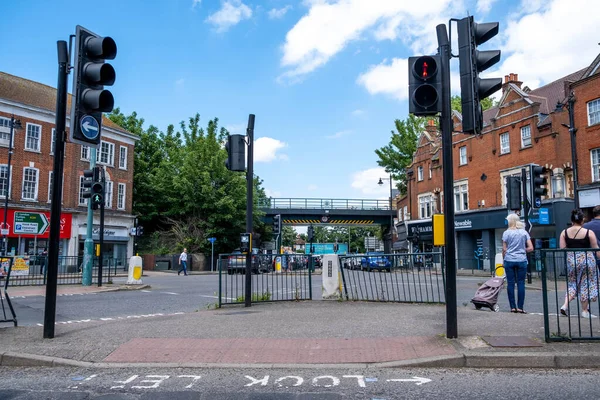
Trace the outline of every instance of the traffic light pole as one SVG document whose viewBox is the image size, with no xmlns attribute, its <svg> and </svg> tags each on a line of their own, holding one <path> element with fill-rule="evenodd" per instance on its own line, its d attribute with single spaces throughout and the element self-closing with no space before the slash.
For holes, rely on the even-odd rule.
<svg viewBox="0 0 600 400">
<path fill-rule="evenodd" d="M 253 170 L 253 141 L 255 117 L 254 113 L 249 115 L 247 130 L 248 150 L 248 160 L 246 176 L 247 184 L 247 194 L 246 217 L 246 231 L 251 234 L 253 230 L 253 186 L 254 177 Z M 252 270 L 252 251 L 249 251 L 246 257 L 245 290 L 245 307 L 250 307 L 252 298 L 251 278 Z M 253 246 L 250 242 L 250 248 Z"/>
<path fill-rule="evenodd" d="M 93 212 L 92 199 L 88 198 L 88 204 L 86 234 L 86 238 L 84 244 L 84 256 L 82 280 L 82 286 L 91 286 L 92 282 L 93 260 L 94 252 L 93 229 Z M 90 169 L 94 170 L 96 166 L 96 161 L 97 155 L 96 148 L 90 146 Z"/>
<path fill-rule="evenodd" d="M 100 205 L 100 221 L 99 244 L 99 249 L 98 272 L 98 287 L 102 287 L 103 263 L 103 253 L 104 231 L 104 225 L 105 203 L 106 199 L 105 194 L 106 190 L 105 181 L 105 173 L 104 169 L 101 169 L 101 179 L 103 190 L 102 197 L 102 201 Z"/>
<path fill-rule="evenodd" d="M 524 220 L 526 232 L 531 233 L 531 225 L 529 219 L 530 208 L 531 210 L 530 204 L 527 193 L 527 170 L 524 168 L 522 168 L 521 172 L 521 176 L 523 199 Z M 527 263 L 527 280 L 528 284 L 532 284 L 531 263 Z M 531 178 L 533 182 L 533 173 Z"/>
<path fill-rule="evenodd" d="M 453 191 L 453 172 L 452 139 L 453 124 L 451 115 L 450 80 L 450 68 L 451 50 L 446 25 L 440 23 L 436 28 L 439 51 L 441 58 L 442 93 L 442 110 L 440 118 L 440 124 L 442 135 L 443 166 L 443 177 L 444 199 L 445 229 L 445 251 L 444 255 L 446 271 L 446 322 L 447 328 L 446 335 L 448 339 L 457 338 L 457 308 L 456 275 L 454 210 L 454 196 L 450 195 Z"/>
<path fill-rule="evenodd" d="M 58 72 L 57 95 L 55 129 L 56 135 L 52 191 L 50 225 L 48 262 L 43 333 L 43 338 L 54 338 L 55 330 L 57 284 L 60 231 L 62 187 L 64 160 L 64 144 L 66 128 L 67 84 L 67 79 L 69 72 L 69 57 L 66 41 L 57 41 L 58 61 Z"/>
</svg>

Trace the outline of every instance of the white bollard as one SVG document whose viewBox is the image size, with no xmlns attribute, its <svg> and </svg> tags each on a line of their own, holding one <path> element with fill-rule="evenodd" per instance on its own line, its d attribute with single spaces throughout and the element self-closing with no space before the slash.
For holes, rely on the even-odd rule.
<svg viewBox="0 0 600 400">
<path fill-rule="evenodd" d="M 338 255 L 333 254 L 323 255 L 322 266 L 322 295 L 323 299 L 339 299 L 341 296 L 339 266 L 339 259 Z"/>
<path fill-rule="evenodd" d="M 129 262 L 128 277 L 127 284 L 142 284 L 142 258 L 139 256 L 132 256 Z"/>
<path fill-rule="evenodd" d="M 501 253 L 497 253 L 495 256 L 495 273 L 494 275 L 498 277 L 505 277 L 505 270 L 503 266 L 503 258 Z"/>
</svg>

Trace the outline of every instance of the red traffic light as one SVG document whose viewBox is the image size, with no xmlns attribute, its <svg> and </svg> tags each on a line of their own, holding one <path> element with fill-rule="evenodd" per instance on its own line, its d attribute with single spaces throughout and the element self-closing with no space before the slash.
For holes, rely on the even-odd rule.
<svg viewBox="0 0 600 400">
<path fill-rule="evenodd" d="M 437 61 L 433 57 L 429 56 L 418 57 L 413 66 L 413 73 L 418 79 L 427 80 L 434 78 L 437 73 L 438 68 Z"/>
</svg>

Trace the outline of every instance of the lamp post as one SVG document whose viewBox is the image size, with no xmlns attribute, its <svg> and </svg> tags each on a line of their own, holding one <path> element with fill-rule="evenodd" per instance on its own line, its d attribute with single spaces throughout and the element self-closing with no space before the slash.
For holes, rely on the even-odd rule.
<svg viewBox="0 0 600 400">
<path fill-rule="evenodd" d="M 8 146 L 9 152 L 8 151 L 7 174 L 6 183 L 4 195 L 5 195 L 4 209 L 3 230 L 2 234 L 3 238 L 3 255 L 6 256 L 8 247 L 7 246 L 7 242 L 8 226 L 7 222 L 8 206 L 8 200 L 10 184 L 11 168 L 11 161 L 13 149 L 12 143 L 13 141 L 13 134 L 15 129 L 22 129 L 21 121 L 14 119 L 14 113 L 11 117 L 9 125 L 10 125 L 9 142 Z"/>
<path fill-rule="evenodd" d="M 390 236 L 390 254 L 391 252 L 391 248 L 393 240 L 393 217 L 392 212 L 393 208 L 392 203 L 392 175 L 390 174 L 389 178 L 381 178 L 380 176 L 379 180 L 378 185 L 382 186 L 383 184 L 383 180 L 389 180 L 389 187 L 390 189 L 389 198 L 390 222 L 389 234 Z"/>
</svg>

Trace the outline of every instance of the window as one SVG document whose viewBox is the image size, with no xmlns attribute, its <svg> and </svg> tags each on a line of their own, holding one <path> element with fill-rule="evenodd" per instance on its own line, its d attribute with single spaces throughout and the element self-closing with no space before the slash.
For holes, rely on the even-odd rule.
<svg viewBox="0 0 600 400">
<path fill-rule="evenodd" d="M 55 152 L 56 140 L 56 133 L 55 128 L 52 128 L 52 135 L 51 148 L 50 153 L 52 156 Z"/>
<path fill-rule="evenodd" d="M 10 140 L 10 119 L 2 117 L 0 117 L 0 144 L 8 146 L 9 138 Z"/>
<path fill-rule="evenodd" d="M 51 202 L 52 198 L 53 177 L 53 171 L 51 171 L 49 172 L 48 191 L 48 202 Z"/>
<path fill-rule="evenodd" d="M 500 136 L 500 154 L 505 154 L 510 153 L 510 149 L 509 134 L 507 131 L 506 133 L 502 133 Z"/>
<path fill-rule="evenodd" d="M 41 130 L 41 126 L 39 125 L 27 123 L 26 132 L 25 146 L 25 150 L 40 152 Z"/>
<path fill-rule="evenodd" d="M 119 164 L 119 168 L 122 169 L 127 169 L 127 147 L 121 146 L 120 145 Z"/>
<path fill-rule="evenodd" d="M 114 145 L 115 144 L 102 141 L 101 143 L 100 150 L 100 154 L 98 162 L 104 164 L 110 165 L 114 165 Z"/>
<path fill-rule="evenodd" d="M 432 169 L 431 164 L 429 164 L 428 169 L 429 180 L 430 179 L 432 179 Z"/>
<path fill-rule="evenodd" d="M 105 183 L 105 197 L 106 195 L 105 202 L 105 208 L 109 208 L 108 209 L 112 208 L 113 185 L 113 182 L 107 180 Z"/>
<path fill-rule="evenodd" d="M 417 170 L 418 172 L 418 181 L 423 181 L 424 177 L 423 176 L 423 167 L 421 166 L 419 166 Z"/>
<path fill-rule="evenodd" d="M 81 206 L 86 206 L 87 204 L 86 200 L 83 196 L 83 183 L 84 177 L 85 176 L 81 175 L 79 181 L 79 185 L 78 204 Z"/>
<path fill-rule="evenodd" d="M 565 177 L 564 173 L 560 172 L 556 173 L 555 172 L 553 176 L 552 177 L 552 197 L 555 198 L 560 198 L 565 197 Z"/>
<path fill-rule="evenodd" d="M 83 146 L 82 144 L 81 149 L 81 159 L 84 160 L 90 160 L 90 148 L 87 146 Z"/>
<path fill-rule="evenodd" d="M 118 183 L 118 190 L 117 207 L 118 209 L 123 210 L 125 209 L 125 202 L 126 198 L 125 194 L 126 189 L 126 185 L 122 183 Z"/>
<path fill-rule="evenodd" d="M 464 211 L 468 210 L 468 183 L 462 183 L 454 186 L 455 204 L 455 211 Z"/>
<path fill-rule="evenodd" d="M 0 197 L 3 198 L 5 197 L 7 189 L 7 187 L 9 191 L 8 194 L 10 199 L 10 188 L 7 186 L 9 182 L 8 169 L 8 167 L 5 163 L 4 165 L 0 165 Z"/>
<path fill-rule="evenodd" d="M 38 169 L 34 168 L 26 167 L 24 170 L 23 175 L 22 196 L 22 200 L 37 201 L 38 189 L 38 179 L 39 181 Z"/>
<path fill-rule="evenodd" d="M 530 125 L 526 125 L 528 126 L 521 127 L 521 146 L 522 148 L 529 147 L 532 145 L 531 140 L 531 130 Z"/>
<path fill-rule="evenodd" d="M 594 149 L 590 151 L 591 155 L 592 177 L 592 181 L 600 181 L 600 148 L 596 149 Z"/>
<path fill-rule="evenodd" d="M 430 218 L 432 214 L 433 198 L 431 194 L 430 193 L 428 194 L 422 195 L 418 197 L 419 205 L 419 218 L 422 219 L 426 218 Z"/>
<path fill-rule="evenodd" d="M 460 165 L 466 165 L 467 163 L 467 150 L 466 146 L 463 146 L 459 148 L 460 161 Z"/>
<path fill-rule="evenodd" d="M 591 125 L 599 124 L 600 122 L 600 99 L 597 99 L 587 103 L 588 107 L 588 124 Z"/>
<path fill-rule="evenodd" d="M 410 219 L 410 216 L 408 214 L 408 210 L 407 206 L 404 206 L 404 217 L 406 220 Z"/>
</svg>

